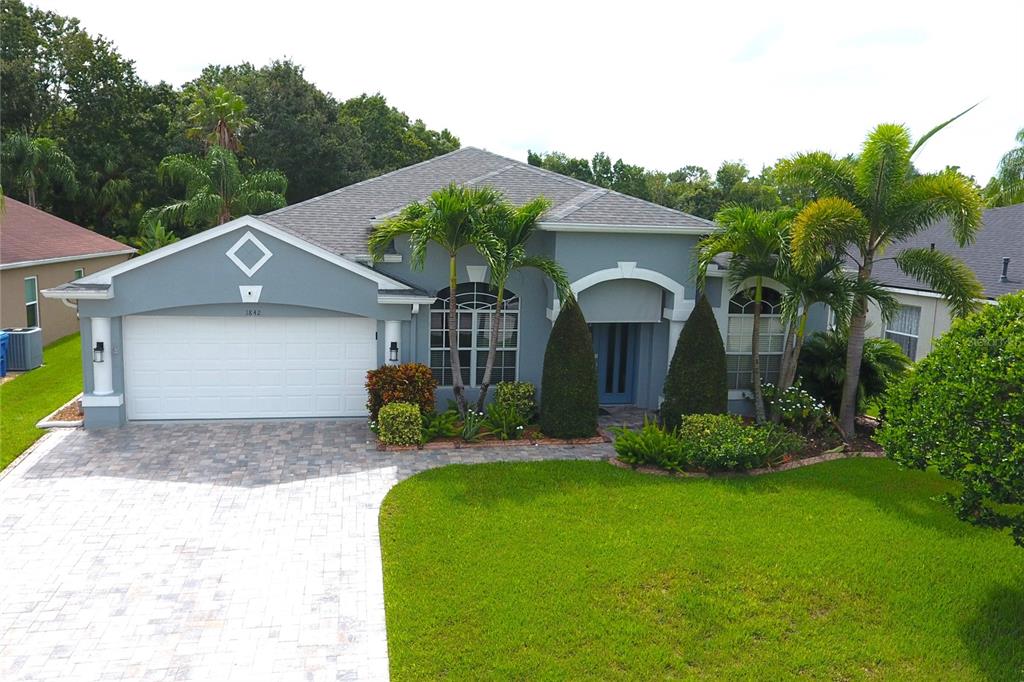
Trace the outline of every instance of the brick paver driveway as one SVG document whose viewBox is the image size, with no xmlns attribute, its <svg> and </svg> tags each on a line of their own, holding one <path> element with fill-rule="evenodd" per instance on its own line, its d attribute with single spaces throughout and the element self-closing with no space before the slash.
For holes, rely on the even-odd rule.
<svg viewBox="0 0 1024 682">
<path fill-rule="evenodd" d="M 39 448 L 0 478 L 0 680 L 314 680 L 387 679 L 387 660 L 378 527 L 379 505 L 390 486 L 423 469 L 455 462 L 608 457 L 609 445 L 562 448 L 519 447 L 431 452 L 380 453 L 367 447 L 365 425 L 359 420 L 135 424 L 119 430 L 58 432 L 48 435 Z"/>
</svg>

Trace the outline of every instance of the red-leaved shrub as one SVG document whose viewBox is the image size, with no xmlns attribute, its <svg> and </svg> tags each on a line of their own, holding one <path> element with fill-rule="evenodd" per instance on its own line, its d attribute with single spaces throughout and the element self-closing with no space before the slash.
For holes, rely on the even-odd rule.
<svg viewBox="0 0 1024 682">
<path fill-rule="evenodd" d="M 380 409 L 383 405 L 394 402 L 405 402 L 417 405 L 422 413 L 432 412 L 435 408 L 435 398 L 434 394 L 437 384 L 429 367 L 419 363 L 407 363 L 398 365 L 385 365 L 367 372 L 366 388 L 368 394 L 367 409 L 372 420 L 376 420 Z"/>
</svg>

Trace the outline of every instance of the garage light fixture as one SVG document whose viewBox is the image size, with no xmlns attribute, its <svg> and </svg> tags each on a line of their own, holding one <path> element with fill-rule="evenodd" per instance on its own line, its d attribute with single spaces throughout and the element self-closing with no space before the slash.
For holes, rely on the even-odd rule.
<svg viewBox="0 0 1024 682">
<path fill-rule="evenodd" d="M 104 346 L 104 342 L 100 341 L 97 341 L 94 347 L 93 352 L 93 363 L 103 363 Z"/>
<path fill-rule="evenodd" d="M 389 348 L 389 360 L 392 362 L 397 362 L 399 358 L 399 349 L 397 341 L 391 341 Z"/>
</svg>

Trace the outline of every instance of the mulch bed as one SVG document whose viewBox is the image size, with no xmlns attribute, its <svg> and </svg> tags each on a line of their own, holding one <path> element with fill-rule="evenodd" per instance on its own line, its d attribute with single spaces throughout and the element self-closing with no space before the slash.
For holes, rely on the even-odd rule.
<svg viewBox="0 0 1024 682">
<path fill-rule="evenodd" d="M 78 421 L 84 419 L 84 414 L 82 410 L 80 400 L 75 400 L 54 413 L 50 419 L 52 421 Z"/>
</svg>

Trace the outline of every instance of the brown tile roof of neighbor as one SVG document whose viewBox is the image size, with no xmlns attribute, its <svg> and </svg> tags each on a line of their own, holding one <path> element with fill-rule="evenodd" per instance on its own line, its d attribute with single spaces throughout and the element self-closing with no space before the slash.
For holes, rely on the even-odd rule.
<svg viewBox="0 0 1024 682">
<path fill-rule="evenodd" d="M 522 203 L 541 195 L 551 200 L 552 206 L 541 222 L 562 226 L 583 225 L 631 228 L 692 229 L 711 231 L 715 227 L 713 222 L 472 147 L 464 147 L 447 154 L 339 189 L 263 215 L 263 220 L 339 254 L 353 256 L 367 254 L 367 239 L 375 221 L 395 213 L 410 202 L 423 200 L 432 192 L 452 182 L 469 186 L 487 185 L 502 191 L 511 202 Z"/>
<path fill-rule="evenodd" d="M 134 252 L 133 248 L 8 197 L 4 197 L 5 210 L 0 217 L 0 265 L 81 256 Z"/>
</svg>

